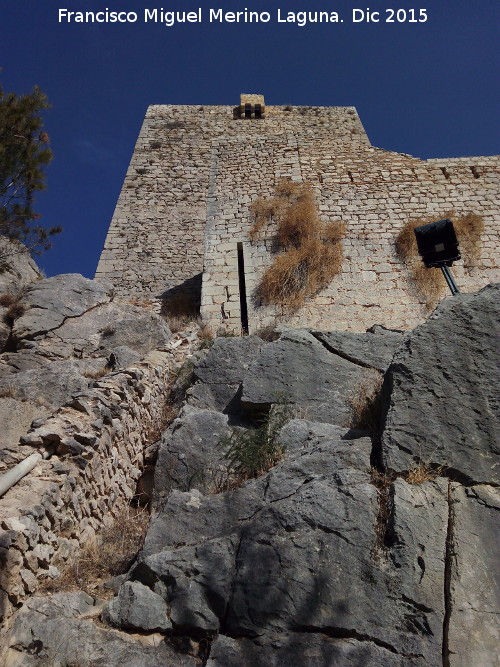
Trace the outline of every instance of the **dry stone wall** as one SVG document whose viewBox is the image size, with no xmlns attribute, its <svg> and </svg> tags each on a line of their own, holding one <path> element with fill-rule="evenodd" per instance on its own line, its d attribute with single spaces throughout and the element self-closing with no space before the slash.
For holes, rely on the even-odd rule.
<svg viewBox="0 0 500 667">
<path fill-rule="evenodd" d="M 121 296 L 163 296 L 167 290 L 183 284 L 191 290 L 200 288 L 195 278 L 203 274 L 201 314 L 213 327 L 240 332 L 247 312 L 249 332 L 276 322 L 321 328 L 361 331 L 376 323 L 405 330 L 423 321 L 427 314 L 424 302 L 414 290 L 409 273 L 396 256 L 394 242 L 398 232 L 409 219 L 438 218 L 452 209 L 456 214 L 472 212 L 483 216 L 485 224 L 480 259 L 474 270 L 465 270 L 461 261 L 454 266 L 461 291 L 474 291 L 500 278 L 497 247 L 500 234 L 498 206 L 500 163 L 498 156 L 425 160 L 372 147 L 353 107 L 265 107 L 264 119 L 240 119 L 240 107 L 153 106 L 148 109 L 95 277 L 111 278 Z M 342 272 L 325 289 L 292 316 L 272 307 L 263 307 L 255 296 L 262 274 L 273 258 L 271 237 L 251 244 L 248 234 L 252 221 L 248 206 L 257 199 L 271 197 L 280 178 L 311 182 L 322 221 L 342 220 L 347 226 Z"/>
<path fill-rule="evenodd" d="M 173 357 L 171 352 L 154 351 L 142 362 L 124 371 L 112 374 L 96 382 L 92 390 L 74 395 L 72 400 L 21 439 L 24 452 L 48 449 L 54 452 L 51 458 L 40 463 L 34 471 L 6 493 L 0 500 L 0 620 L 8 618 L 27 596 L 35 592 L 44 578 L 57 576 L 82 545 L 89 541 L 102 526 L 103 519 L 107 520 L 135 495 L 137 482 L 144 464 L 145 450 L 162 423 L 162 416 L 167 396 L 167 384 Z"/>
</svg>

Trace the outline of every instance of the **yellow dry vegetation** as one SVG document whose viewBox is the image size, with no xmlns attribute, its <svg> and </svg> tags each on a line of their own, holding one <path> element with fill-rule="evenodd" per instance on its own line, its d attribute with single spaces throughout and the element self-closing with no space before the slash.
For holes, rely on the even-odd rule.
<svg viewBox="0 0 500 667">
<path fill-rule="evenodd" d="M 341 271 L 343 254 L 342 239 L 345 234 L 345 225 L 341 222 L 322 223 L 318 215 L 311 186 L 306 183 L 299 183 L 283 179 L 277 184 L 275 197 L 267 199 L 257 199 L 249 208 L 255 220 L 249 234 L 252 242 L 262 238 L 273 224 L 273 239 L 277 252 L 273 262 L 264 273 L 257 291 L 257 295 L 265 306 L 271 304 L 280 306 L 282 310 L 293 311 L 301 307 L 305 300 L 328 286 L 334 276 Z"/>
<path fill-rule="evenodd" d="M 443 274 L 439 268 L 426 268 L 419 255 L 414 230 L 417 227 L 428 224 L 437 220 L 447 218 L 452 220 L 459 244 L 462 257 L 465 268 L 469 270 L 475 267 L 479 259 L 481 247 L 480 240 L 484 227 L 483 217 L 470 212 L 462 215 L 457 215 L 452 210 L 426 219 L 416 219 L 407 222 L 396 237 L 396 248 L 398 255 L 408 268 L 419 296 L 425 300 L 426 305 L 429 310 L 434 308 L 446 291 L 447 287 Z"/>
</svg>

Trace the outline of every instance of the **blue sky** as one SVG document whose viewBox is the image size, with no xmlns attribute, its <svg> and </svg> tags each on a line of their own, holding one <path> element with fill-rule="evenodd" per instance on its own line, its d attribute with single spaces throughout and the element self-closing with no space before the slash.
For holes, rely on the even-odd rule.
<svg viewBox="0 0 500 667">
<path fill-rule="evenodd" d="M 500 92 L 499 42 L 500 8 L 499 0 L 434 0 L 362 3 L 342 1 L 279 2 L 275 0 L 166 2 L 149 4 L 130 0 L 0 0 L 0 80 L 6 90 L 27 93 L 36 83 L 46 92 L 52 105 L 44 119 L 55 157 L 47 172 L 47 190 L 39 195 L 36 203 L 44 224 L 64 226 L 52 249 L 37 260 L 48 275 L 75 271 L 92 278 L 138 132 L 148 104 L 237 104 L 241 92 L 262 93 L 270 105 L 356 106 L 373 145 L 425 158 L 500 154 L 499 110 Z M 107 8 L 111 11 L 136 11 L 139 21 L 127 24 L 102 24 L 58 23 L 58 10 L 99 11 Z M 201 6 L 203 22 L 170 26 L 142 22 L 145 7 L 177 11 L 195 11 Z M 208 23 L 209 7 L 238 12 L 247 7 L 251 11 L 270 12 L 269 23 Z M 276 22 L 278 7 L 283 17 L 290 11 L 337 11 L 344 22 L 305 25 Z M 423 23 L 384 23 L 387 8 L 415 9 L 417 18 L 424 7 L 429 18 Z M 379 10 L 381 23 L 352 23 L 352 8 Z"/>
</svg>

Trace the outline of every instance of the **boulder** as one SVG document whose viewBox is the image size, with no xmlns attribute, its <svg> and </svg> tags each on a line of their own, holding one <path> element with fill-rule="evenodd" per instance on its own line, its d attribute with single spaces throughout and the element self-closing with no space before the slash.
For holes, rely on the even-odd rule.
<svg viewBox="0 0 500 667">
<path fill-rule="evenodd" d="M 373 667 L 401 667 L 425 665 L 424 661 L 419 656 L 401 656 L 367 638 L 351 639 L 337 637 L 333 634 L 291 632 L 286 636 L 261 636 L 256 640 L 241 638 L 236 639 L 220 634 L 212 645 L 206 667 L 296 667 L 302 666 L 313 667 L 325 667 L 329 666 L 350 667 L 368 666 Z"/>
<path fill-rule="evenodd" d="M 32 340 L 58 328 L 69 318 L 78 317 L 90 309 L 110 301 L 113 295 L 113 286 L 107 281 L 96 281 L 87 279 L 79 274 L 63 274 L 41 280 L 28 287 L 21 303 L 25 309 L 25 313 L 15 321 L 13 332 L 14 339 L 19 342 L 24 339 Z"/>
<path fill-rule="evenodd" d="M 0 378 L 22 371 L 40 369 L 48 365 L 50 362 L 46 357 L 33 351 L 27 350 L 21 350 L 18 352 L 4 352 L 0 357 Z"/>
<path fill-rule="evenodd" d="M 356 364 L 378 370 L 384 373 L 389 366 L 398 347 L 403 344 L 407 334 L 400 331 L 390 330 L 376 324 L 365 333 L 345 332 L 327 332 L 311 330 L 312 335 L 325 345 L 328 350 Z"/>
<path fill-rule="evenodd" d="M 499 285 L 491 285 L 474 294 L 463 294 L 445 299 L 426 323 L 419 326 L 409 336 L 405 345 L 398 350 L 387 374 L 383 397 L 383 408 L 386 415 L 382 440 L 384 461 L 387 467 L 395 471 L 409 470 L 416 462 L 442 466 L 456 479 L 472 482 L 498 484 L 500 480 L 500 402 L 498 393 L 500 360 L 499 330 L 500 312 Z"/>
<path fill-rule="evenodd" d="M 16 449 L 20 437 L 28 431 L 33 420 L 40 418 L 47 417 L 51 411 L 48 406 L 37 401 L 25 401 L 19 400 L 11 396 L 0 396 L 0 460 L 2 457 L 2 449 L 7 448 Z"/>
<path fill-rule="evenodd" d="M 151 350 L 165 345 L 172 336 L 165 321 L 159 316 L 142 308 L 125 304 L 106 303 L 88 310 L 79 316 L 66 319 L 55 331 L 49 332 L 42 338 L 37 340 L 35 349 L 38 354 L 42 354 L 50 358 L 61 358 L 99 356 L 110 358 L 111 354 L 123 356 L 121 363 L 128 365 L 132 353 L 134 361 L 138 361 Z M 122 355 L 126 352 L 126 358 Z"/>
<path fill-rule="evenodd" d="M 113 370 L 124 369 L 133 364 L 141 360 L 141 355 L 136 351 L 125 345 L 120 345 L 113 349 L 111 353 L 109 362 Z"/>
<path fill-rule="evenodd" d="M 251 413 L 268 410 L 269 405 L 281 401 L 288 401 L 303 409 L 305 417 L 314 421 L 336 424 L 350 424 L 352 411 L 351 402 L 363 387 L 369 392 L 377 382 L 374 372 L 349 361 L 338 355 L 333 353 L 310 333 L 304 330 L 289 330 L 277 341 L 269 343 L 263 347 L 246 374 L 243 382 L 242 405 Z"/>
<path fill-rule="evenodd" d="M 467 667 L 471 665 L 493 665 L 498 654 L 500 619 L 499 601 L 500 597 L 500 581 L 498 575 L 498 555 L 500 551 L 500 493 L 498 488 L 484 485 L 468 487 L 452 484 L 450 490 L 450 525 L 449 530 L 451 543 L 449 552 L 450 580 L 448 598 L 450 614 L 448 647 L 450 667 Z"/>
<path fill-rule="evenodd" d="M 32 283 L 40 279 L 42 275 L 26 248 L 21 244 L 15 241 L 11 241 L 5 237 L 0 236 L 0 294 L 4 294 L 19 295 L 23 288 Z"/>
<path fill-rule="evenodd" d="M 307 635 L 315 651 L 323 634 L 352 644 L 339 644 L 338 655 L 356 650 L 351 641 L 364 640 L 369 655 L 385 656 L 384 651 L 400 657 L 421 657 L 415 664 L 438 664 L 441 659 L 441 642 L 444 617 L 444 560 L 448 511 L 445 485 L 434 481 L 417 488 L 403 482 L 392 493 L 394 510 L 388 517 L 380 510 L 379 493 L 370 473 L 371 441 L 367 438 L 351 439 L 337 426 L 294 420 L 283 429 L 280 437 L 288 446 L 285 459 L 262 478 L 249 481 L 240 489 L 206 497 L 198 491 L 173 491 L 150 526 L 141 558 L 128 576 L 154 589 L 161 585 L 175 631 L 191 634 L 222 631 L 234 637 L 278 636 L 284 647 L 291 636 Z"/>
<path fill-rule="evenodd" d="M 221 479 L 225 467 L 222 463 L 223 450 L 219 445 L 220 438 L 229 433 L 227 417 L 219 412 L 192 408 L 176 419 L 162 437 L 155 472 L 155 503 L 160 503 L 173 488 L 185 491 L 196 488 L 206 493 L 215 490 L 217 482 Z"/>
<path fill-rule="evenodd" d="M 27 370 L 7 375 L 0 379 L 0 394 L 11 390 L 14 398 L 23 401 L 37 402 L 42 405 L 54 408 L 60 406 L 69 400 L 74 392 L 82 391 L 88 388 L 89 379 L 82 376 L 82 367 L 78 362 L 71 360 L 57 361 L 37 369 Z"/>
<path fill-rule="evenodd" d="M 13 626 L 5 643 L 6 650 L 2 664 L 6 667 L 34 667 L 48 665 L 105 665 L 109 667 L 131 666 L 136 667 L 194 667 L 200 663 L 195 658 L 174 650 L 161 634 L 133 635 L 113 629 L 106 629 L 91 620 L 99 618 L 100 603 L 84 593 L 60 593 L 51 596 L 30 599 L 15 616 Z"/>
<path fill-rule="evenodd" d="M 189 402 L 197 407 L 222 411 L 229 413 L 236 413 L 240 410 L 238 391 L 248 369 L 260 351 L 267 343 L 257 336 L 247 336 L 242 338 L 234 337 L 225 337 L 217 338 L 208 352 L 195 367 L 194 372 L 195 383 L 190 393 Z"/>
<path fill-rule="evenodd" d="M 170 629 L 172 625 L 167 616 L 167 605 L 161 597 L 139 582 L 127 582 L 120 587 L 118 595 L 106 605 L 103 611 L 103 619 L 112 625 L 126 629 L 145 631 L 165 631 Z"/>
</svg>

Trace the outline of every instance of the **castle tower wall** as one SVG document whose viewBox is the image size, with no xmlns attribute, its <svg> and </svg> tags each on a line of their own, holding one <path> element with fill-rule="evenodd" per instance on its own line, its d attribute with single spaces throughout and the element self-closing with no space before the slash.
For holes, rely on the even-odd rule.
<svg viewBox="0 0 500 667">
<path fill-rule="evenodd" d="M 204 235 L 207 218 L 207 200 L 209 188 L 214 176 L 216 147 L 228 140 L 238 139 L 242 145 L 279 137 L 286 142 L 288 132 L 292 131 L 311 136 L 320 131 L 320 135 L 352 140 L 356 144 L 369 142 L 354 109 L 336 107 L 321 111 L 313 121 L 304 107 L 290 112 L 288 107 L 266 107 L 265 119 L 248 121 L 240 117 L 240 107 L 220 106 L 179 106 L 157 105 L 148 108 L 110 226 L 96 272 L 96 278 L 103 277 L 111 279 L 120 297 L 161 297 L 166 291 L 187 281 L 189 285 L 203 271 L 204 255 Z M 241 161 L 237 157 L 237 181 L 244 181 L 255 166 Z"/>
<path fill-rule="evenodd" d="M 498 204 L 500 185 L 500 159 L 496 157 L 453 158 L 426 161 L 372 147 L 354 108 L 330 107 L 269 107 L 262 100 L 243 96 L 240 107 L 187 107 L 155 106 L 149 108 L 122 191 L 96 274 L 113 280 L 121 297 L 160 296 L 199 288 L 202 273 L 201 315 L 214 329 L 223 328 L 238 333 L 244 326 L 251 332 L 265 325 L 282 321 L 293 326 L 313 326 L 324 329 L 364 330 L 375 323 L 398 328 L 411 328 L 428 316 L 423 299 L 416 293 L 407 270 L 395 254 L 395 238 L 407 220 L 439 218 L 452 210 L 456 215 L 471 212 L 481 215 L 485 224 L 479 261 L 474 269 L 466 270 L 461 261 L 453 267 L 461 291 L 472 291 L 500 278 L 499 260 L 500 220 Z M 274 259 L 271 237 L 252 243 L 248 234 L 253 221 L 249 208 L 253 200 L 272 197 L 281 178 L 311 183 L 322 222 L 340 220 L 346 224 L 342 270 L 328 286 L 292 315 L 258 302 L 257 287 L 264 272 Z M 262 118 L 255 117 L 255 104 L 262 109 Z"/>
</svg>

